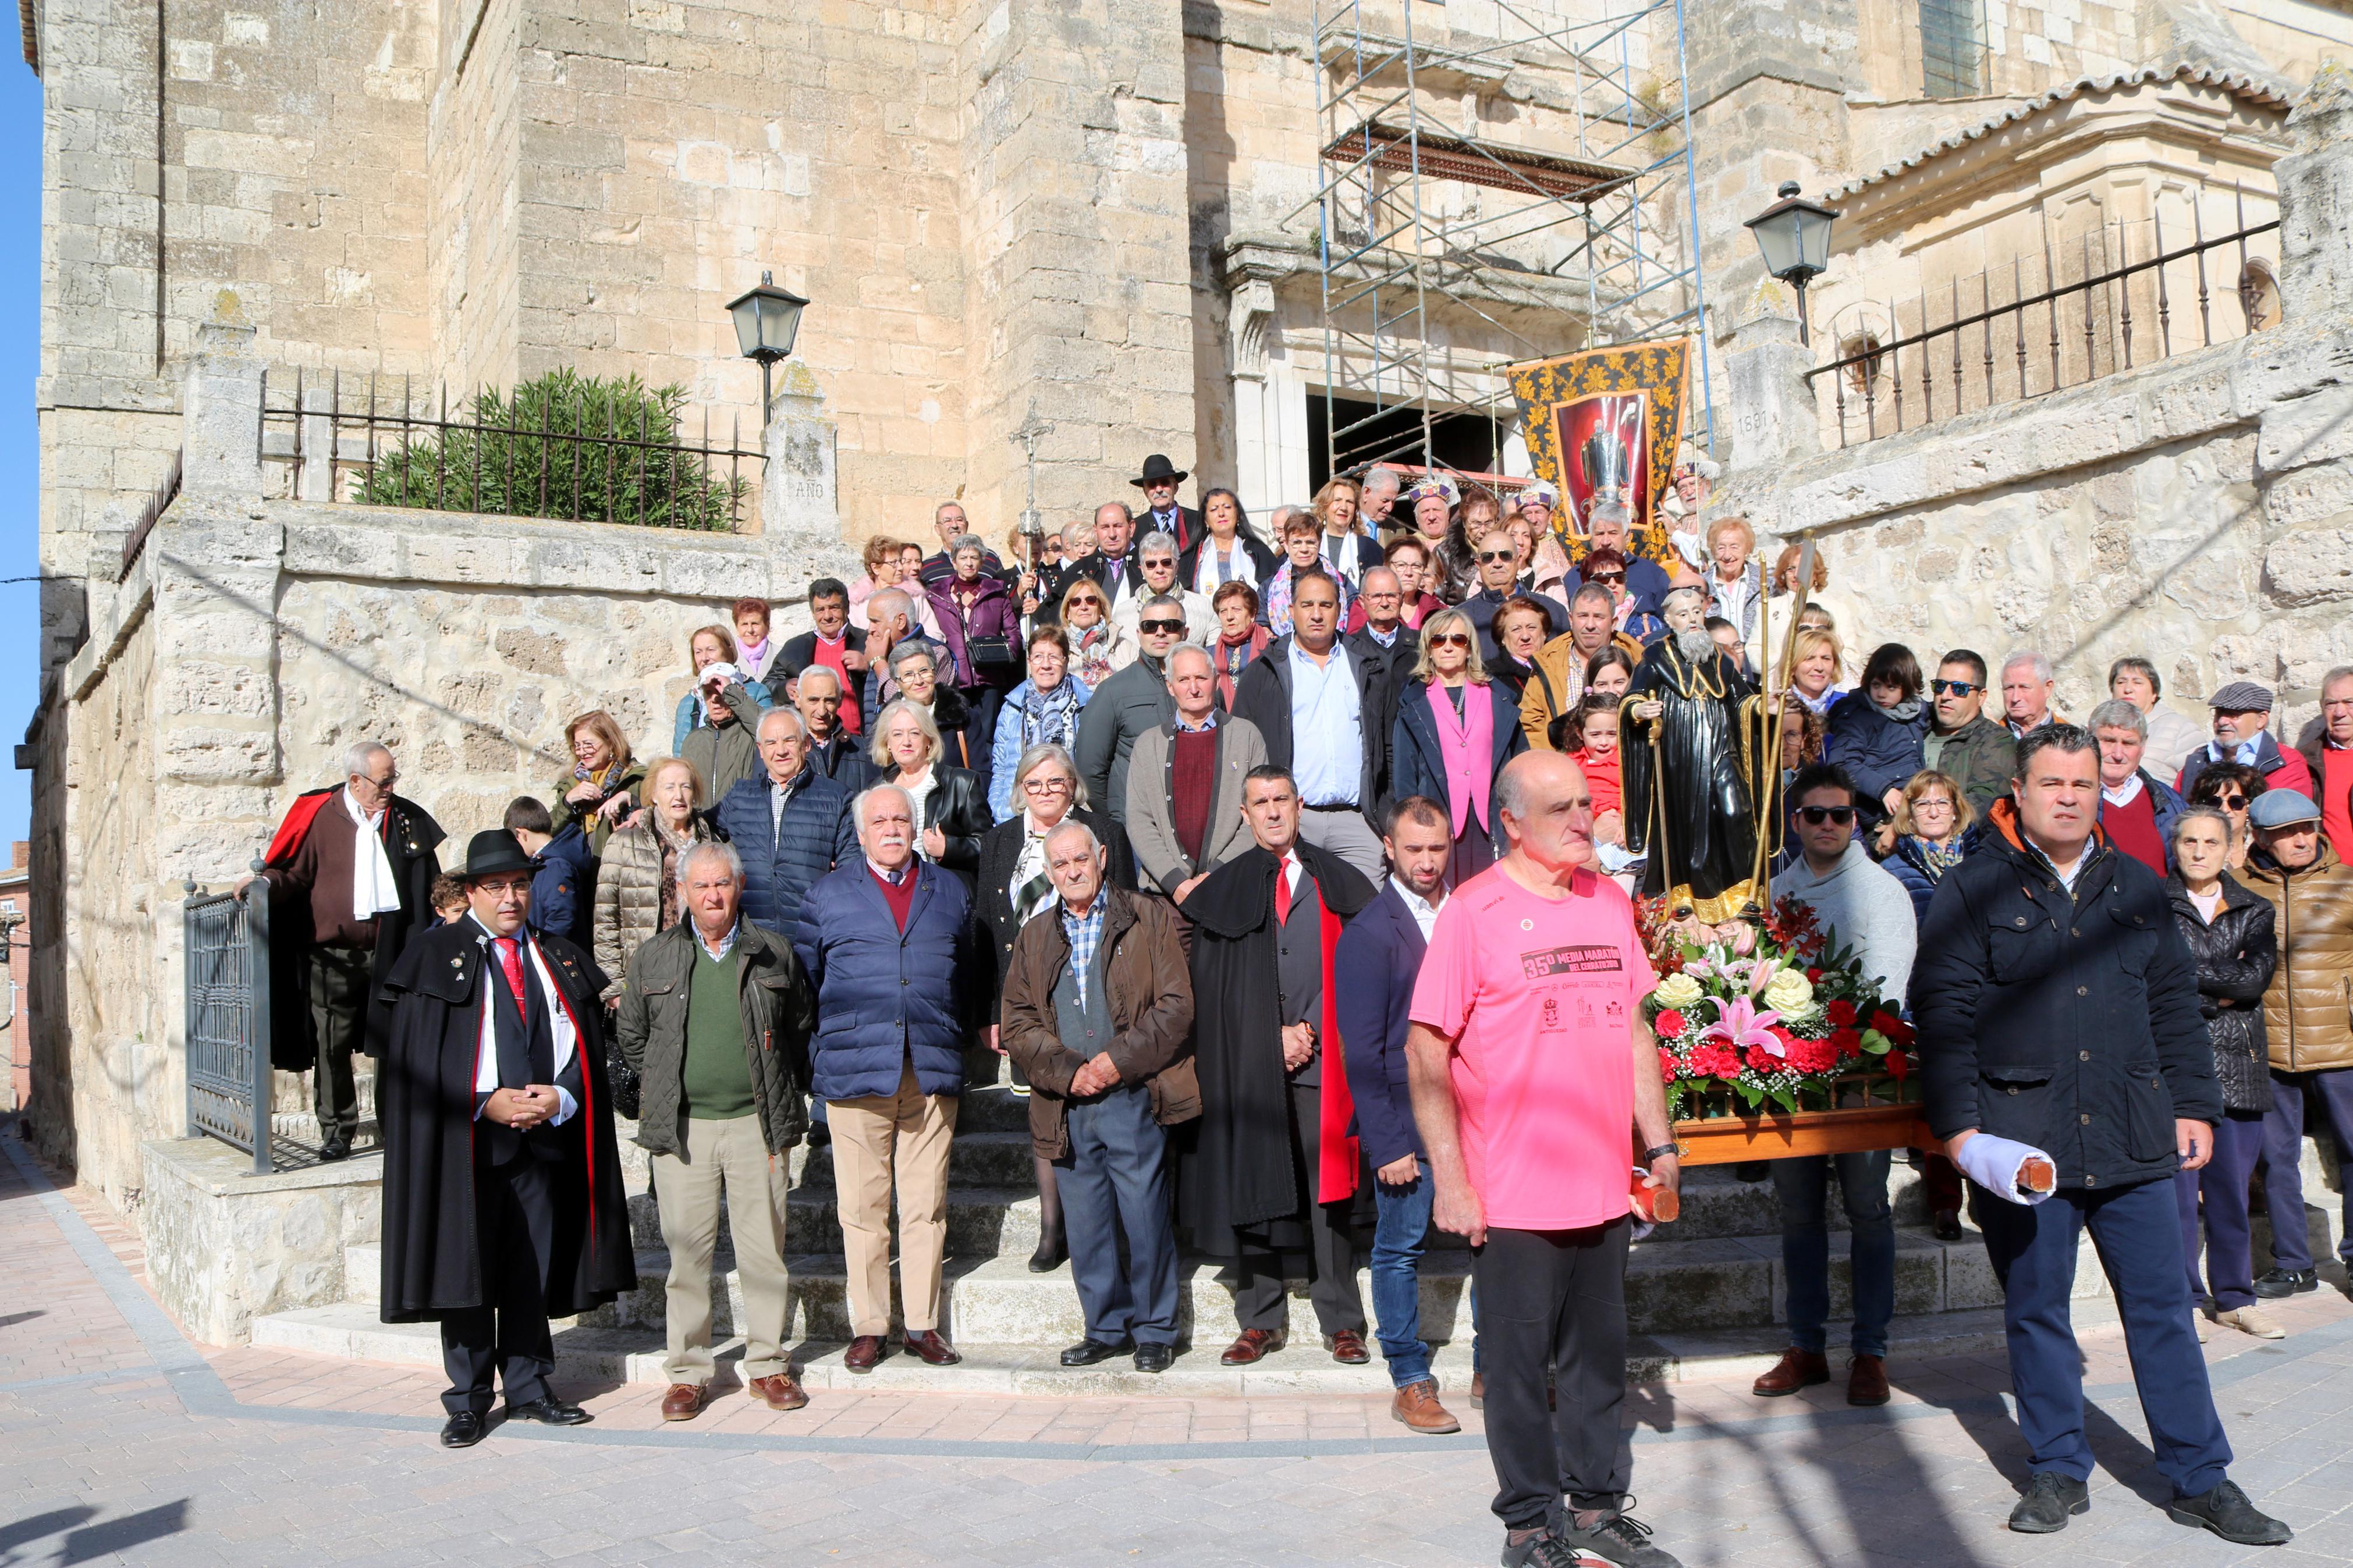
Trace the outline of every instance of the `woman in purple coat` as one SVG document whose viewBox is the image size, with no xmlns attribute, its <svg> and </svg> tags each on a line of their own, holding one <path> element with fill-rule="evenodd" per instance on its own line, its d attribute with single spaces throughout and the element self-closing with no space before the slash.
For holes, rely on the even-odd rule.
<svg viewBox="0 0 2353 1568">
<path fill-rule="evenodd" d="M 966 700 L 965 752 L 986 791 L 989 779 L 995 718 L 1004 695 L 1021 680 L 1023 670 L 1018 605 L 1005 582 L 982 571 L 987 547 L 978 536 L 967 533 L 955 538 L 948 548 L 952 574 L 927 590 L 932 620 L 949 652 L 951 667 L 940 674 Z"/>
</svg>

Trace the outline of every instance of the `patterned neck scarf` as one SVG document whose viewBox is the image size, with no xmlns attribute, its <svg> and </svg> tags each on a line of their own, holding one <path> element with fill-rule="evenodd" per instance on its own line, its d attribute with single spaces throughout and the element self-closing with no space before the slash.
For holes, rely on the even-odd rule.
<svg viewBox="0 0 2353 1568">
<path fill-rule="evenodd" d="M 1021 714 L 1021 738 L 1024 750 L 1034 745 L 1050 742 L 1073 748 L 1081 706 L 1075 679 L 1066 673 L 1065 678 L 1050 690 L 1039 690 L 1033 685 Z"/>
</svg>

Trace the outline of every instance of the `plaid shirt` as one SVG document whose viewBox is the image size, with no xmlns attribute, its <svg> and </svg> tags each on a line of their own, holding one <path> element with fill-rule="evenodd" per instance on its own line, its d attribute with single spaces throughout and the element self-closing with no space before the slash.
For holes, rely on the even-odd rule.
<svg viewBox="0 0 2353 1568">
<path fill-rule="evenodd" d="M 1087 1004 L 1086 988 L 1094 956 L 1101 941 L 1104 921 L 1105 894 L 1100 889 L 1084 916 L 1072 916 L 1064 904 L 1060 917 L 1071 948 L 1071 973 L 1080 1005 L 1083 1008 Z"/>
</svg>

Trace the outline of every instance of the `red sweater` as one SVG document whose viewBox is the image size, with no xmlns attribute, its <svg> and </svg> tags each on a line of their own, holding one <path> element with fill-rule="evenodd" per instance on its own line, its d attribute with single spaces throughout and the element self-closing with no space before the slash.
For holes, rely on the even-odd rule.
<svg viewBox="0 0 2353 1568">
<path fill-rule="evenodd" d="M 898 929 L 903 933 L 906 929 L 920 868 L 912 859 L 905 868 L 901 881 L 895 885 L 875 871 L 871 862 L 867 868 L 884 899 L 892 912 Z"/>
<path fill-rule="evenodd" d="M 2144 786 L 2128 805 L 2117 806 L 2112 802 L 2104 802 L 2098 821 L 2116 847 L 2149 867 L 2162 879 L 2167 874 L 2165 847 L 2157 830 L 2152 793 Z"/>
<path fill-rule="evenodd" d="M 1570 754 L 1586 777 L 1591 795 L 1592 810 L 1597 817 L 1608 812 L 1621 810 L 1620 753 L 1615 750 L 1599 756 L 1580 749 Z"/>
</svg>

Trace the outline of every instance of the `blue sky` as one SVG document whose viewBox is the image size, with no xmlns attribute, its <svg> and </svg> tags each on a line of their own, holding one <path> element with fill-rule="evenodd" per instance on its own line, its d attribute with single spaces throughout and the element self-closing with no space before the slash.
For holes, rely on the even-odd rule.
<svg viewBox="0 0 2353 1568">
<path fill-rule="evenodd" d="M 0 550 L 0 577 L 28 576 L 38 570 L 38 439 L 34 395 L 38 365 L 42 119 L 41 87 L 10 38 L 0 59 L 0 143 L 18 151 L 0 163 L 0 517 L 5 517 L 5 550 Z M 21 740 L 38 700 L 38 584 L 29 582 L 0 584 L 0 843 L 28 837 L 30 774 L 14 769 L 14 744 Z"/>
</svg>

